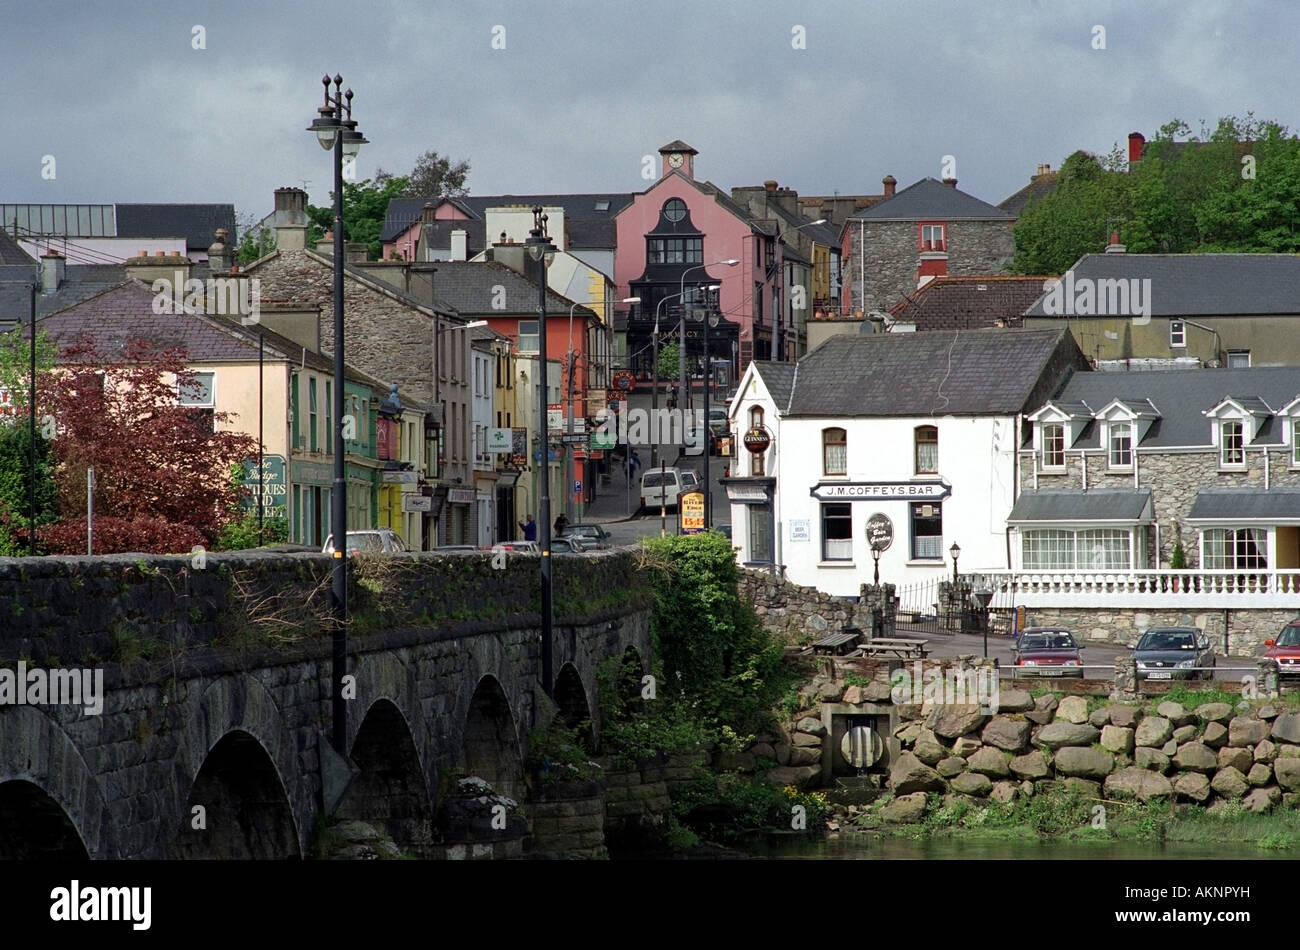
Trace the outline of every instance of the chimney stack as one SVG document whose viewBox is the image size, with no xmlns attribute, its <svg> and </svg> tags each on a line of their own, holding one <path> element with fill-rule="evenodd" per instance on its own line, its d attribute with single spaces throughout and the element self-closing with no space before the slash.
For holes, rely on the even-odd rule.
<svg viewBox="0 0 1300 950">
<path fill-rule="evenodd" d="M 275 199 L 272 227 L 275 234 L 277 248 L 283 250 L 302 250 L 306 248 L 306 239 L 308 230 L 307 205 L 307 193 L 301 189 L 289 187 L 276 189 L 274 193 Z"/>
<path fill-rule="evenodd" d="M 332 255 L 333 251 L 333 234 L 332 230 L 326 230 L 316 245 L 315 251 L 321 254 Z"/>
<path fill-rule="evenodd" d="M 436 219 L 436 207 L 434 203 L 430 202 L 426 202 L 422 208 L 419 221 L 423 225 L 429 225 L 435 223 Z"/>
<path fill-rule="evenodd" d="M 214 275 L 226 274 L 230 272 L 235 262 L 235 250 L 228 242 L 229 232 L 224 228 L 218 228 L 215 233 L 215 239 L 208 249 L 208 256 L 210 272 Z"/>
<path fill-rule="evenodd" d="M 66 259 L 56 250 L 50 248 L 41 257 L 41 294 L 48 294 L 54 293 L 65 279 Z"/>
<path fill-rule="evenodd" d="M 1141 132 L 1131 132 L 1128 136 L 1128 162 L 1131 164 L 1141 160 L 1144 146 L 1146 141 Z"/>
<path fill-rule="evenodd" d="M 137 279 L 152 287 L 156 281 L 163 280 L 169 283 L 178 306 L 183 299 L 185 292 L 185 283 L 189 279 L 191 262 L 184 254 L 159 251 L 151 258 L 146 251 L 141 251 L 138 256 L 125 261 L 124 266 L 127 277 Z"/>
<path fill-rule="evenodd" d="M 1105 250 L 1105 253 L 1112 254 L 1121 254 L 1126 253 L 1126 246 L 1120 243 L 1120 236 L 1118 232 L 1112 232 L 1110 236 L 1109 243 Z"/>
<path fill-rule="evenodd" d="M 882 180 L 883 190 L 883 194 L 885 198 L 891 197 L 895 194 L 897 181 L 892 175 L 886 175 Z"/>
<path fill-rule="evenodd" d="M 366 242 L 353 242 L 349 241 L 344 244 L 345 263 L 363 263 L 367 261 L 368 255 L 368 250 Z"/>
<path fill-rule="evenodd" d="M 467 261 L 467 232 L 463 229 L 458 229 L 452 231 L 450 237 L 450 261 Z"/>
<path fill-rule="evenodd" d="M 1051 173 L 1051 164 L 1039 164 L 1037 167 L 1037 172 L 1035 178 L 1041 177 Z"/>
<path fill-rule="evenodd" d="M 775 180 L 769 180 L 764 180 L 764 188 L 768 194 L 773 194 L 777 189 L 779 183 Z"/>
<path fill-rule="evenodd" d="M 958 179 L 952 178 L 945 178 L 941 180 L 943 184 L 951 188 L 956 189 Z"/>
</svg>

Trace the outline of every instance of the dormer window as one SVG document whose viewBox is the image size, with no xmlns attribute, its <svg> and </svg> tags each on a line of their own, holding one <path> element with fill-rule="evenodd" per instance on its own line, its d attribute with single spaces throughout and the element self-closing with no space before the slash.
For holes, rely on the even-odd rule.
<svg viewBox="0 0 1300 950">
<path fill-rule="evenodd" d="M 1240 420 L 1225 420 L 1220 423 L 1220 467 L 1226 468 L 1231 467 L 1236 468 L 1245 467 L 1244 439 L 1243 425 Z"/>
<path fill-rule="evenodd" d="M 1109 426 L 1109 448 L 1108 457 L 1110 469 L 1124 469 L 1131 468 L 1133 463 L 1132 452 L 1132 424 L 1125 422 L 1112 422 Z"/>
<path fill-rule="evenodd" d="M 1290 421 L 1291 430 L 1292 466 L 1296 467 L 1300 467 L 1300 418 L 1292 418 Z"/>
<path fill-rule="evenodd" d="M 1058 423 L 1048 423 L 1041 426 L 1041 453 L 1042 465 L 1044 469 L 1063 469 L 1065 465 L 1065 425 Z"/>
</svg>

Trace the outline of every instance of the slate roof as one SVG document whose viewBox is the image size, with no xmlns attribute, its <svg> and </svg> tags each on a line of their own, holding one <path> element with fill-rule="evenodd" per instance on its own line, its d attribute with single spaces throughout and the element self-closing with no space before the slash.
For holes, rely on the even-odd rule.
<svg viewBox="0 0 1300 950">
<path fill-rule="evenodd" d="M 118 265 L 85 265 L 65 264 L 65 278 L 55 292 L 49 294 L 39 293 L 37 299 L 38 318 L 64 309 L 121 283 L 126 279 L 124 266 Z M 0 323 L 11 321 L 23 322 L 30 319 L 29 287 L 32 280 L 38 277 L 38 269 L 29 264 L 25 266 L 0 266 Z"/>
<path fill-rule="evenodd" d="M 1150 294 L 1142 294 L 1143 304 L 1149 304 L 1152 316 L 1188 316 L 1300 314 L 1300 255 L 1280 254 L 1117 254 L 1098 253 L 1083 256 L 1071 269 L 1076 283 L 1080 279 L 1151 279 Z M 1048 316 L 1042 308 L 1046 290 L 1026 312 L 1027 318 Z"/>
<path fill-rule="evenodd" d="M 1013 327 L 1022 325 L 1022 315 L 1042 292 L 1044 277 L 998 275 L 983 277 L 942 276 L 934 279 L 892 307 L 890 312 L 896 320 L 915 324 L 917 330 L 977 329 L 997 326 L 997 320 L 1004 320 L 1006 326 Z"/>
<path fill-rule="evenodd" d="M 795 365 L 788 362 L 777 362 L 757 361 L 753 363 L 758 374 L 769 392 L 778 411 L 784 413 L 789 403 L 795 377 Z"/>
<path fill-rule="evenodd" d="M 37 263 L 7 232 L 0 228 L 0 265 L 11 265 L 33 267 Z"/>
<path fill-rule="evenodd" d="M 926 177 L 867 209 L 851 216 L 848 220 L 912 221 L 917 220 L 1014 220 L 1014 215 L 930 177 Z"/>
<path fill-rule="evenodd" d="M 485 220 L 487 208 L 518 205 L 551 207 L 556 205 L 564 209 L 566 222 L 612 219 L 618 211 L 630 204 L 634 196 L 632 192 L 621 193 L 473 196 L 462 196 L 449 200 L 478 220 Z M 423 198 L 393 198 L 389 203 L 383 228 L 380 237 L 380 241 L 392 241 L 418 219 L 424 206 L 430 200 Z M 605 211 L 597 208 L 602 203 L 609 203 Z M 570 231 L 570 241 L 575 240 Z"/>
<path fill-rule="evenodd" d="M 467 257 L 471 258 L 485 249 L 485 222 L 477 220 L 441 221 L 423 226 L 421 239 L 422 257 L 424 248 L 447 249 L 451 248 L 451 235 L 453 231 L 462 230 L 466 231 Z"/>
<path fill-rule="evenodd" d="M 117 236 L 146 238 L 185 237 L 188 249 L 206 249 L 213 243 L 217 228 L 227 228 L 233 242 L 237 242 L 234 204 L 116 204 Z"/>
<path fill-rule="evenodd" d="M 1181 446 L 1210 448 L 1212 420 L 1203 415 L 1228 396 L 1259 398 L 1276 411 L 1300 395 L 1300 367 L 1260 367 L 1235 369 L 1198 369 L 1151 372 L 1096 372 L 1074 374 L 1052 401 L 1084 402 L 1098 412 L 1116 398 L 1139 405 L 1148 401 L 1160 415 L 1139 444 L 1142 449 Z M 1095 421 L 1088 424 L 1072 448 L 1099 447 L 1099 427 Z M 1282 435 L 1278 427 L 1266 426 L 1251 444 L 1275 444 Z"/>
<path fill-rule="evenodd" d="M 1244 489 L 1210 488 L 1198 491 L 1187 518 L 1189 522 L 1217 520 L 1266 520 L 1274 523 L 1284 519 L 1300 520 L 1300 488 L 1273 488 L 1266 492 L 1258 488 Z"/>
<path fill-rule="evenodd" d="M 1019 217 L 1031 202 L 1037 202 L 1042 200 L 1055 189 L 1059 174 L 1056 170 L 1039 175 L 1035 175 L 1031 177 L 1030 183 L 999 203 L 997 207 L 1004 211 Z"/>
<path fill-rule="evenodd" d="M 1017 330 L 856 334 L 831 337 L 798 361 L 788 416 L 832 416 L 1009 415 L 1023 413 L 1042 382 L 1041 377 L 1051 361 L 1064 357 L 1076 366 L 1083 361 L 1067 331 Z"/>
<path fill-rule="evenodd" d="M 476 262 L 438 262 L 435 284 L 438 297 L 464 316 L 499 316 L 536 313 L 538 285 L 501 263 L 494 261 Z M 548 317 L 562 312 L 567 318 L 567 311 L 574 302 L 548 289 L 547 294 Z M 503 287 L 507 306 L 505 310 L 495 308 L 491 305 L 498 295 L 494 288 L 498 286 Z M 575 314 L 595 314 L 589 307 L 581 306 L 574 309 Z"/>
<path fill-rule="evenodd" d="M 1025 491 L 1017 498 L 1007 519 L 1007 523 L 1102 521 L 1138 523 L 1143 520 L 1149 520 L 1152 494 L 1150 489 L 1135 491 L 1109 490 L 1074 491 L 1068 490 L 1049 490 Z"/>
</svg>

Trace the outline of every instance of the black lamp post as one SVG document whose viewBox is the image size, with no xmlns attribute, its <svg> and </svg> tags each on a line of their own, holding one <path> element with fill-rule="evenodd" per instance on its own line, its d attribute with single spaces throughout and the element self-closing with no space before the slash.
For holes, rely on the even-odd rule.
<svg viewBox="0 0 1300 950">
<path fill-rule="evenodd" d="M 549 491 L 549 445 L 547 409 L 547 344 L 546 309 L 547 267 L 554 258 L 555 249 L 546 233 L 547 218 L 540 207 L 533 207 L 535 223 L 525 244 L 528 255 L 537 267 L 539 327 L 538 380 L 538 430 L 541 443 L 539 466 L 541 470 L 540 496 L 538 500 L 539 542 L 541 558 L 542 668 L 543 689 L 548 697 L 553 696 L 554 679 L 553 662 L 553 625 L 550 496 Z"/>
<path fill-rule="evenodd" d="M 703 348 L 705 361 L 703 403 L 703 418 L 704 426 L 702 437 L 704 452 L 704 478 L 705 530 L 711 529 L 711 461 L 710 452 L 711 422 L 709 417 L 712 376 L 709 338 L 711 326 L 716 326 L 720 319 L 720 314 L 716 314 L 708 304 L 706 295 L 706 307 L 702 315 L 703 331 Z M 708 293 L 719 289 L 719 285 L 715 284 L 707 288 Z M 721 262 L 731 267 L 732 261 Z"/>
<path fill-rule="evenodd" d="M 949 552 L 953 562 L 953 582 L 955 586 L 958 582 L 958 570 L 957 565 L 961 550 L 960 546 L 956 542 L 950 547 Z"/>
<path fill-rule="evenodd" d="M 979 588 L 973 592 L 981 607 L 980 621 L 983 635 L 983 656 L 987 659 L 988 653 L 989 606 L 994 592 L 987 588 Z"/>
<path fill-rule="evenodd" d="M 322 148 L 333 151 L 334 190 L 333 315 L 334 382 L 333 387 L 333 422 L 334 464 L 331 502 L 331 532 L 334 538 L 332 581 L 332 596 L 335 618 L 332 647 L 332 743 L 338 754 L 346 756 L 346 703 L 343 697 L 343 679 L 346 673 L 347 636 L 346 631 L 347 609 L 346 519 L 347 513 L 344 431 L 344 300 L 343 162 L 345 157 L 354 160 L 362 144 L 368 143 L 351 117 L 352 90 L 342 91 L 342 77 L 336 73 L 331 94 L 329 75 L 323 77 L 324 101 L 308 130 L 315 133 Z"/>
<path fill-rule="evenodd" d="M 883 550 L 877 544 L 872 544 L 871 549 L 874 564 L 873 569 L 873 585 L 878 587 L 880 582 L 879 569 L 879 561 Z"/>
</svg>

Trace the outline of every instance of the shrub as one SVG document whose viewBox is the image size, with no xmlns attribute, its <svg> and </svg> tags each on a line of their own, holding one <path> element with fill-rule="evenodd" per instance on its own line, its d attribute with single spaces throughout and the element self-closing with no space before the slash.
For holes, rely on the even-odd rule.
<svg viewBox="0 0 1300 950">
<path fill-rule="evenodd" d="M 161 554 L 176 553 L 188 553 L 197 545 L 205 545 L 208 541 L 199 530 L 191 525 L 168 522 L 164 518 L 144 516 L 130 520 L 109 516 L 96 516 L 94 520 L 94 554 L 106 554 L 136 552 Z M 86 517 L 80 517 L 38 529 L 38 543 L 51 554 L 86 554 L 87 538 Z"/>
</svg>

